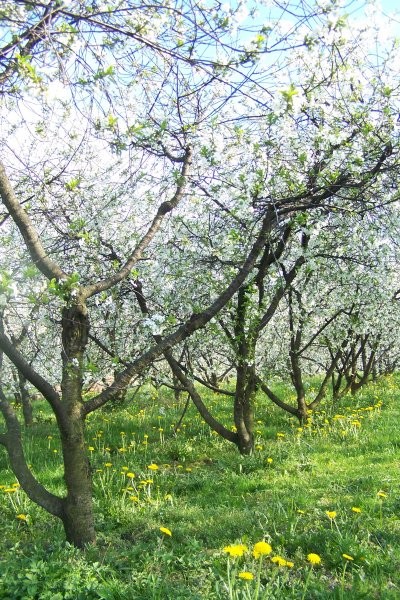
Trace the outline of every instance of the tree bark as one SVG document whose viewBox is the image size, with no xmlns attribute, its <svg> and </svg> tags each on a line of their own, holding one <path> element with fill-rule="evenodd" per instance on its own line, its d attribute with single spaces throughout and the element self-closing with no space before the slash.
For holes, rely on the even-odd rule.
<svg viewBox="0 0 400 600">
<path fill-rule="evenodd" d="M 248 455 L 252 453 L 254 448 L 254 426 L 253 401 L 256 388 L 255 371 L 254 365 L 249 365 L 245 364 L 237 367 L 237 374 L 236 391 L 234 403 L 234 420 L 237 431 L 238 437 L 237 445 L 239 450 L 242 455 Z"/>
<path fill-rule="evenodd" d="M 63 501 L 63 512 L 62 517 L 67 540 L 79 548 L 95 541 L 95 533 L 92 494 L 92 480 L 85 440 L 83 403 L 82 398 L 82 377 L 84 353 L 88 338 L 89 322 L 85 305 L 77 305 L 63 309 L 62 322 L 62 340 L 63 344 L 62 357 L 63 366 L 62 383 L 62 412 L 58 416 L 64 464 L 64 476 L 67 490 L 67 494 Z"/>
<path fill-rule="evenodd" d="M 33 411 L 29 392 L 26 385 L 27 379 L 19 369 L 15 371 L 13 368 L 13 376 L 15 383 L 18 387 L 18 390 L 14 394 L 16 403 L 22 406 L 22 410 L 24 419 L 24 423 L 26 427 L 30 427 L 33 422 Z"/>
</svg>

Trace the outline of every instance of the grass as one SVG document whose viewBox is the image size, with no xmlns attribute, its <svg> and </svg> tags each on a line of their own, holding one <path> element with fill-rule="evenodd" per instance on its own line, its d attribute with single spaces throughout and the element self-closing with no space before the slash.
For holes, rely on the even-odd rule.
<svg viewBox="0 0 400 600">
<path fill-rule="evenodd" d="M 251 457 L 241 457 L 235 448 L 214 435 L 191 407 L 177 436 L 172 431 L 185 402 L 177 405 L 167 391 L 147 390 L 125 409 L 92 414 L 87 427 L 88 452 L 92 463 L 98 544 L 81 552 L 64 543 L 61 524 L 27 499 L 8 469 L 5 452 L 0 452 L 0 599 L 126 599 L 286 599 L 396 599 L 400 597 L 400 499 L 398 479 L 400 448 L 398 378 L 390 377 L 333 407 L 328 401 L 315 413 L 309 425 L 300 429 L 297 422 L 260 397 L 256 405 L 257 449 Z M 35 403 L 36 423 L 25 439 L 26 453 L 36 475 L 51 491 L 64 493 L 60 449 L 52 417 L 42 403 Z M 228 425 L 231 421 L 231 408 L 224 398 L 208 395 L 208 404 Z M 255 558 L 252 551 L 258 541 L 265 541 L 272 546 L 272 553 Z M 241 556 L 231 556 L 229 549 L 240 544 L 248 547 Z M 320 564 L 310 563 L 309 554 L 320 556 Z M 165 527 L 172 535 L 160 530 Z"/>
</svg>

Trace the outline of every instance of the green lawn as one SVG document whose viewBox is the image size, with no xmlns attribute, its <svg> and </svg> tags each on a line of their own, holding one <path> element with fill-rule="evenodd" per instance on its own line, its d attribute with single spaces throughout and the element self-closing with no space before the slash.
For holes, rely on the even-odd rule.
<svg viewBox="0 0 400 600">
<path fill-rule="evenodd" d="M 97 545 L 82 552 L 64 544 L 61 524 L 36 506 L 17 488 L 4 451 L 0 449 L 0 599 L 170 599 L 262 599 L 396 599 L 400 598 L 400 498 L 399 489 L 400 437 L 399 379 L 388 378 L 333 407 L 327 402 L 302 430 L 297 423 L 261 397 L 256 407 L 257 429 L 257 449 L 253 456 L 242 458 L 234 447 L 213 435 L 191 407 L 177 436 L 172 427 L 179 417 L 186 398 L 177 406 L 167 390 L 142 392 L 128 408 L 92 415 L 88 422 L 88 446 L 93 472 L 98 538 Z M 51 490 L 61 494 L 63 487 L 59 445 L 52 418 L 43 404 L 35 403 L 37 422 L 26 436 L 26 451 L 35 473 Z M 208 404 L 227 424 L 231 423 L 229 400 L 209 395 Z M 272 547 L 271 553 L 253 557 L 254 544 L 263 540 Z"/>
</svg>

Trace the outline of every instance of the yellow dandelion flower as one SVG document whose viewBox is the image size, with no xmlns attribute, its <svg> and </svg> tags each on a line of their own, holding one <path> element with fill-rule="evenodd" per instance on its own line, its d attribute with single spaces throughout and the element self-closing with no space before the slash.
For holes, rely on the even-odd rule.
<svg viewBox="0 0 400 600">
<path fill-rule="evenodd" d="M 262 541 L 255 543 L 253 550 L 253 556 L 257 559 L 262 556 L 264 555 L 268 555 L 272 552 L 272 548 L 270 544 L 266 542 Z"/>
<path fill-rule="evenodd" d="M 293 568 L 294 564 L 294 562 L 290 561 L 286 561 L 286 565 L 285 566 L 289 568 Z"/>
<path fill-rule="evenodd" d="M 165 527 L 160 527 L 159 530 L 166 535 L 171 536 L 172 536 L 172 534 L 171 530 Z"/>
<path fill-rule="evenodd" d="M 153 463 L 149 465 L 148 464 L 148 469 L 155 471 L 159 469 L 158 465 L 154 463 Z"/>
<path fill-rule="evenodd" d="M 378 490 L 377 496 L 380 498 L 387 498 L 387 493 L 383 492 L 385 491 L 380 490 L 379 492 Z"/>
<path fill-rule="evenodd" d="M 139 502 L 139 498 L 138 497 L 134 495 L 130 495 L 129 498 L 130 501 L 135 502 Z"/>
<path fill-rule="evenodd" d="M 126 472 L 126 477 L 130 478 L 134 478 L 135 476 L 136 475 L 132 472 Z"/>
<path fill-rule="evenodd" d="M 305 511 L 300 509 L 297 509 L 297 513 L 302 515 L 305 514 Z"/>
<path fill-rule="evenodd" d="M 287 564 L 287 560 L 282 557 L 278 555 L 271 558 L 271 562 L 278 565 L 279 566 L 286 566 Z"/>
<path fill-rule="evenodd" d="M 321 563 L 321 558 L 318 554 L 314 553 L 309 553 L 307 556 L 307 561 L 313 565 L 317 565 Z"/>
<path fill-rule="evenodd" d="M 122 469 L 120 470 L 124 471 L 128 471 L 130 469 L 126 466 L 124 466 L 120 468 Z"/>
<path fill-rule="evenodd" d="M 88 449 L 91 453 L 92 452 L 96 449 L 92 446 L 89 446 Z"/>
<path fill-rule="evenodd" d="M 267 463 L 270 464 L 274 461 L 273 460 L 271 457 L 268 457 L 266 460 Z"/>
<path fill-rule="evenodd" d="M 104 463 L 104 466 L 108 468 L 112 467 L 112 463 L 110 462 L 106 462 L 108 463 Z"/>
<path fill-rule="evenodd" d="M 335 511 L 326 511 L 326 515 L 330 518 L 328 519 L 334 520 L 336 518 L 337 514 L 337 512 Z"/>
<path fill-rule="evenodd" d="M 285 436 L 285 434 L 280 432 L 279 432 L 275 435 L 279 438 L 284 438 Z"/>
<path fill-rule="evenodd" d="M 16 518 L 22 521 L 27 522 L 28 520 L 28 516 L 25 514 L 21 514 L 23 513 L 16 515 Z"/>
<path fill-rule="evenodd" d="M 358 507 L 353 507 L 351 508 L 352 512 L 357 513 L 361 513 L 362 511 L 362 509 Z"/>
<path fill-rule="evenodd" d="M 345 553 L 342 554 L 343 558 L 344 558 L 349 561 L 353 561 L 354 559 L 353 557 Z"/>
<path fill-rule="evenodd" d="M 254 579 L 254 575 L 251 572 L 245 571 L 238 573 L 238 577 L 241 579 L 249 581 Z"/>
<path fill-rule="evenodd" d="M 230 555 L 232 557 L 240 557 L 244 555 L 244 553 L 248 551 L 248 547 L 246 545 L 242 544 L 237 544 L 233 545 L 224 546 L 223 551 Z"/>
</svg>

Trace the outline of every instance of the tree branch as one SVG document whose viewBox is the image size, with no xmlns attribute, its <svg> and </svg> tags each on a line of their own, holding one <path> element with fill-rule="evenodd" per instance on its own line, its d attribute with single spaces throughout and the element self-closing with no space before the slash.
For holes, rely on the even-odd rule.
<svg viewBox="0 0 400 600">
<path fill-rule="evenodd" d="M 50 259 L 45 249 L 42 244 L 37 231 L 30 218 L 19 202 L 8 178 L 3 164 L 0 161 L 0 195 L 3 203 L 6 207 L 18 228 L 24 240 L 30 255 L 36 267 L 49 279 L 63 279 L 69 276 L 62 270 L 57 263 Z"/>
<path fill-rule="evenodd" d="M 133 267 L 141 257 L 143 252 L 148 246 L 160 228 L 165 216 L 175 208 L 183 198 L 184 191 L 186 184 L 191 163 L 192 153 L 191 147 L 189 145 L 185 151 L 183 164 L 177 187 L 174 196 L 170 201 L 164 202 L 160 205 L 154 218 L 146 233 L 135 248 L 126 262 L 117 273 L 94 284 L 82 288 L 81 296 L 84 300 L 102 291 L 109 289 L 125 279 L 129 276 Z"/>
<path fill-rule="evenodd" d="M 18 368 L 28 381 L 30 381 L 40 393 L 44 396 L 51 406 L 56 414 L 60 414 L 61 410 L 61 404 L 59 395 L 51 385 L 38 373 L 29 364 L 23 356 L 16 348 L 5 334 L 0 330 L 0 348 L 7 356 L 14 365 Z"/>
<path fill-rule="evenodd" d="M 246 260 L 236 276 L 227 287 L 205 311 L 193 315 L 173 333 L 164 338 L 156 345 L 152 347 L 129 365 L 115 380 L 111 385 L 97 396 L 86 402 L 83 408 L 85 415 L 104 405 L 108 400 L 112 398 L 116 391 L 122 387 L 126 387 L 134 374 L 139 373 L 149 365 L 166 350 L 171 348 L 191 335 L 196 331 L 206 325 L 227 303 L 233 296 L 251 272 L 272 228 L 276 223 L 275 211 L 271 209 L 265 214 L 260 232 Z"/>
</svg>

